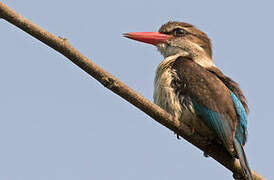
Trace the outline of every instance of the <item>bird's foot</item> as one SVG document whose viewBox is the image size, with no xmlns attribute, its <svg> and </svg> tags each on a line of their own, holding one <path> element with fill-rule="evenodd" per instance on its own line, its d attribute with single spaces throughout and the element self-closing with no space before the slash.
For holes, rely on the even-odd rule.
<svg viewBox="0 0 274 180">
<path fill-rule="evenodd" d="M 240 173 L 233 173 L 233 178 L 236 180 L 245 180 L 246 178 L 247 177 L 243 177 L 245 176 Z"/>
<path fill-rule="evenodd" d="M 213 144 L 212 140 L 208 139 L 210 138 L 205 137 L 201 140 L 201 144 L 204 146 L 209 147 Z M 203 156 L 207 158 L 211 156 L 208 155 L 210 154 L 208 150 L 210 149 L 208 149 L 203 152 Z"/>
<path fill-rule="evenodd" d="M 191 136 L 196 132 L 195 129 L 196 128 L 190 127 L 186 129 L 185 128 L 185 133 L 186 131 L 188 136 Z M 180 135 L 174 132 L 175 133 L 178 140 L 182 139 L 181 138 Z"/>
<path fill-rule="evenodd" d="M 208 158 L 210 156 L 205 152 L 203 153 L 204 157 Z"/>
</svg>

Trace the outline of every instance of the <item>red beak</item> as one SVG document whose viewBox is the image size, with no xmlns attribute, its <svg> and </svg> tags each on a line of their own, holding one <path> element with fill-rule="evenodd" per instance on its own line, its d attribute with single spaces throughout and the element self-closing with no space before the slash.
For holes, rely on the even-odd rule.
<svg viewBox="0 0 274 180">
<path fill-rule="evenodd" d="M 157 32 L 133 32 L 131 33 L 127 33 L 123 34 L 125 38 L 126 37 L 135 40 L 147 43 L 154 45 L 156 45 L 160 43 L 165 43 L 173 36 L 164 34 Z"/>
</svg>

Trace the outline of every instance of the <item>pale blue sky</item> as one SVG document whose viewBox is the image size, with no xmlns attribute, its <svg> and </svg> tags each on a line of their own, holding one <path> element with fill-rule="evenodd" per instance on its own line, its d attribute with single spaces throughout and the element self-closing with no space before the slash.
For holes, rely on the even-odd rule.
<svg viewBox="0 0 274 180">
<path fill-rule="evenodd" d="M 84 72 L 61 55 L 7 22 L 0 20 L 0 43 L 1 56 L 0 67 L 0 110 L 0 180 L 7 180 L 139 180 L 144 179 L 171 180 L 195 179 L 230 180 L 233 174 L 210 158 L 205 158 L 202 152 L 184 140 L 179 141 L 172 132 L 154 121 L 145 114 L 105 88 Z M 157 31 L 160 26 L 169 20 L 185 21 L 193 24 L 207 33 L 212 40 L 214 59 L 217 66 L 227 75 L 239 82 L 248 99 L 251 111 L 248 124 L 249 138 L 245 148 L 251 168 L 270 179 L 273 178 L 274 160 L 273 156 L 274 148 L 272 137 L 274 123 L 273 118 L 274 113 L 272 104 L 274 88 L 273 81 L 273 34 L 274 30 L 273 19 L 273 1 L 217 1 L 158 1 L 139 0 L 135 1 L 79 1 L 53 0 L 41 1 L 33 0 L 21 1 L 17 0 L 11 1 L 3 0 L 7 5 L 42 27 L 58 36 L 66 37 L 69 42 L 96 63 L 123 81 L 138 92 L 152 101 L 153 82 L 156 66 L 162 59 L 155 47 L 123 38 L 121 33 L 133 31 Z"/>
</svg>

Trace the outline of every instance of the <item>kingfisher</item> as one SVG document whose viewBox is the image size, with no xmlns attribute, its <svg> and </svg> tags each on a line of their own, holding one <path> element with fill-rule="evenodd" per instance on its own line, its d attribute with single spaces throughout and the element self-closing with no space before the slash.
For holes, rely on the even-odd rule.
<svg viewBox="0 0 274 180">
<path fill-rule="evenodd" d="M 153 98 L 155 103 L 173 116 L 177 124 L 181 126 L 187 126 L 209 140 L 218 142 L 223 145 L 232 157 L 239 159 L 242 171 L 242 179 L 252 180 L 251 171 L 243 148 L 247 139 L 247 115 L 249 112 L 247 101 L 238 84 L 230 78 L 226 76 L 217 68 L 212 59 L 212 46 L 209 37 L 203 32 L 191 24 L 183 22 L 170 21 L 160 27 L 159 32 L 139 32 L 125 33 L 124 37 L 150 44 L 155 45 L 164 58 L 157 68 L 154 83 L 154 93 Z"/>
</svg>

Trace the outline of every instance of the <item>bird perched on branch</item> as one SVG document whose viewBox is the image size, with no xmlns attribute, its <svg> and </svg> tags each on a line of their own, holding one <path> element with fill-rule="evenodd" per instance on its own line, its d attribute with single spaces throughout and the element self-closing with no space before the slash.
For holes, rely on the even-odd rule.
<svg viewBox="0 0 274 180">
<path fill-rule="evenodd" d="M 187 125 L 200 134 L 210 140 L 216 140 L 224 146 L 231 156 L 239 159 L 242 169 L 243 179 L 252 180 L 252 176 L 243 147 L 245 145 L 247 137 L 247 115 L 249 110 L 246 99 L 236 82 L 226 76 L 217 68 L 212 60 L 212 51 L 211 42 L 206 34 L 190 24 L 182 22 L 168 22 L 161 27 L 158 32 L 142 32 L 128 33 L 124 34 L 125 37 L 150 44 L 155 45 L 164 57 L 164 60 L 158 65 L 154 85 L 154 102 L 162 108 L 174 116 L 178 124 L 182 126 Z"/>
</svg>

